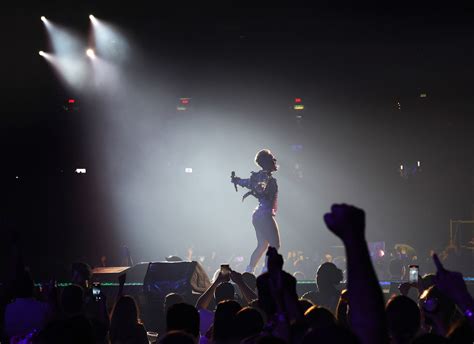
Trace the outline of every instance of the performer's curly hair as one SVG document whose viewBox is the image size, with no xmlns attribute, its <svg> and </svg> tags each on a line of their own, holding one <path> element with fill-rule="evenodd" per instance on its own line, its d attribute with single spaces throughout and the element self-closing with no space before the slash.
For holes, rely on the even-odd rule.
<svg viewBox="0 0 474 344">
<path fill-rule="evenodd" d="M 267 161 L 273 159 L 273 155 L 269 149 L 263 149 L 258 152 L 257 153 L 255 157 L 255 163 L 259 166 L 263 168 L 264 168 L 263 164 Z"/>
</svg>

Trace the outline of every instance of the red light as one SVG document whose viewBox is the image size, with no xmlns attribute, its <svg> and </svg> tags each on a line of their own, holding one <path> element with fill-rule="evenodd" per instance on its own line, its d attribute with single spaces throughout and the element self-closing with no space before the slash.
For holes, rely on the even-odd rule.
<svg viewBox="0 0 474 344">
<path fill-rule="evenodd" d="M 189 99 L 181 99 L 181 104 L 189 104 Z"/>
<path fill-rule="evenodd" d="M 302 101 L 302 99 L 300 98 L 295 98 L 295 103 L 301 103 Z"/>
<path fill-rule="evenodd" d="M 71 104 L 75 103 L 75 99 L 70 99 L 69 98 L 68 103 Z"/>
</svg>

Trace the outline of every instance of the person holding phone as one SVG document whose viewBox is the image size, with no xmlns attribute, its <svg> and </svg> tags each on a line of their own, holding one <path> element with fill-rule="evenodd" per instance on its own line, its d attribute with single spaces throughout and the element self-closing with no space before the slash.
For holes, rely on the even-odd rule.
<svg viewBox="0 0 474 344">
<path fill-rule="evenodd" d="M 251 256 L 246 272 L 254 273 L 258 262 L 269 246 L 275 247 L 278 251 L 280 244 L 279 230 L 275 217 L 277 209 L 277 201 L 278 189 L 277 180 L 273 177 L 272 173 L 277 171 L 276 159 L 270 150 L 266 149 L 262 149 L 256 154 L 255 163 L 262 169 L 257 172 L 251 172 L 250 178 L 244 179 L 237 177 L 232 172 L 231 179 L 232 183 L 251 190 L 244 195 L 243 200 L 248 196 L 252 195 L 258 199 L 259 203 L 252 216 L 252 222 L 255 229 L 257 240 L 257 246 Z"/>
</svg>

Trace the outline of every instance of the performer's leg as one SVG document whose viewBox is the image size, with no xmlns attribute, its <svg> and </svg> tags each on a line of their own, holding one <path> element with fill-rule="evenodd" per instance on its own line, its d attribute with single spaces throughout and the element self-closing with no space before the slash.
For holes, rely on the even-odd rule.
<svg viewBox="0 0 474 344">
<path fill-rule="evenodd" d="M 280 246 L 280 238 L 278 226 L 273 216 L 269 216 L 271 217 L 266 218 L 266 227 L 265 225 L 266 232 L 265 230 L 266 239 L 268 242 L 269 246 L 271 246 L 279 250 Z"/>
<path fill-rule="evenodd" d="M 265 233 L 264 222 L 262 217 L 254 214 L 252 221 L 256 232 L 257 240 L 257 246 L 253 252 L 251 256 L 249 265 L 247 268 L 247 272 L 251 272 L 254 273 L 256 265 L 257 265 L 262 255 L 264 254 L 268 247 L 268 242 L 265 238 L 264 231 Z"/>
</svg>

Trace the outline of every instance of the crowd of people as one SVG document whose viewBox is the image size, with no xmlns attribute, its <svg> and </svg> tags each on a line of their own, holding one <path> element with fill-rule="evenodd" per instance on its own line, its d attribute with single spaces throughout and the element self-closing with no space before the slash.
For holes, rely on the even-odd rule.
<svg viewBox="0 0 474 344">
<path fill-rule="evenodd" d="M 108 309 L 105 295 L 95 295 L 90 279 L 90 268 L 84 263 L 73 264 L 71 284 L 59 289 L 54 281 L 43 284 L 39 291 L 22 259 L 19 241 L 14 241 L 12 246 L 16 254 L 11 279 L 2 285 L 1 293 L 2 320 L 1 343 L 82 343 L 141 344 L 154 343 L 349 343 L 372 344 L 474 343 L 474 302 L 461 273 L 447 270 L 435 253 L 432 258 L 436 270 L 412 283 L 404 282 L 391 291 L 388 300 L 384 295 L 378 281 L 365 236 L 365 214 L 363 210 L 344 204 L 337 204 L 323 217 L 328 229 L 343 241 L 346 253 L 346 288 L 341 290 L 343 271 L 331 262 L 325 262 L 318 268 L 316 279 L 317 289 L 298 296 L 296 278 L 283 269 L 283 258 L 274 247 L 269 247 L 267 253 L 267 271 L 259 275 L 220 270 L 209 287 L 192 305 L 183 295 L 176 293 L 167 294 L 161 309 L 156 311 L 163 315 L 163 328 L 158 330 L 141 320 L 136 298 L 124 294 L 125 274 L 119 276 L 119 285 L 112 309 Z"/>
</svg>

